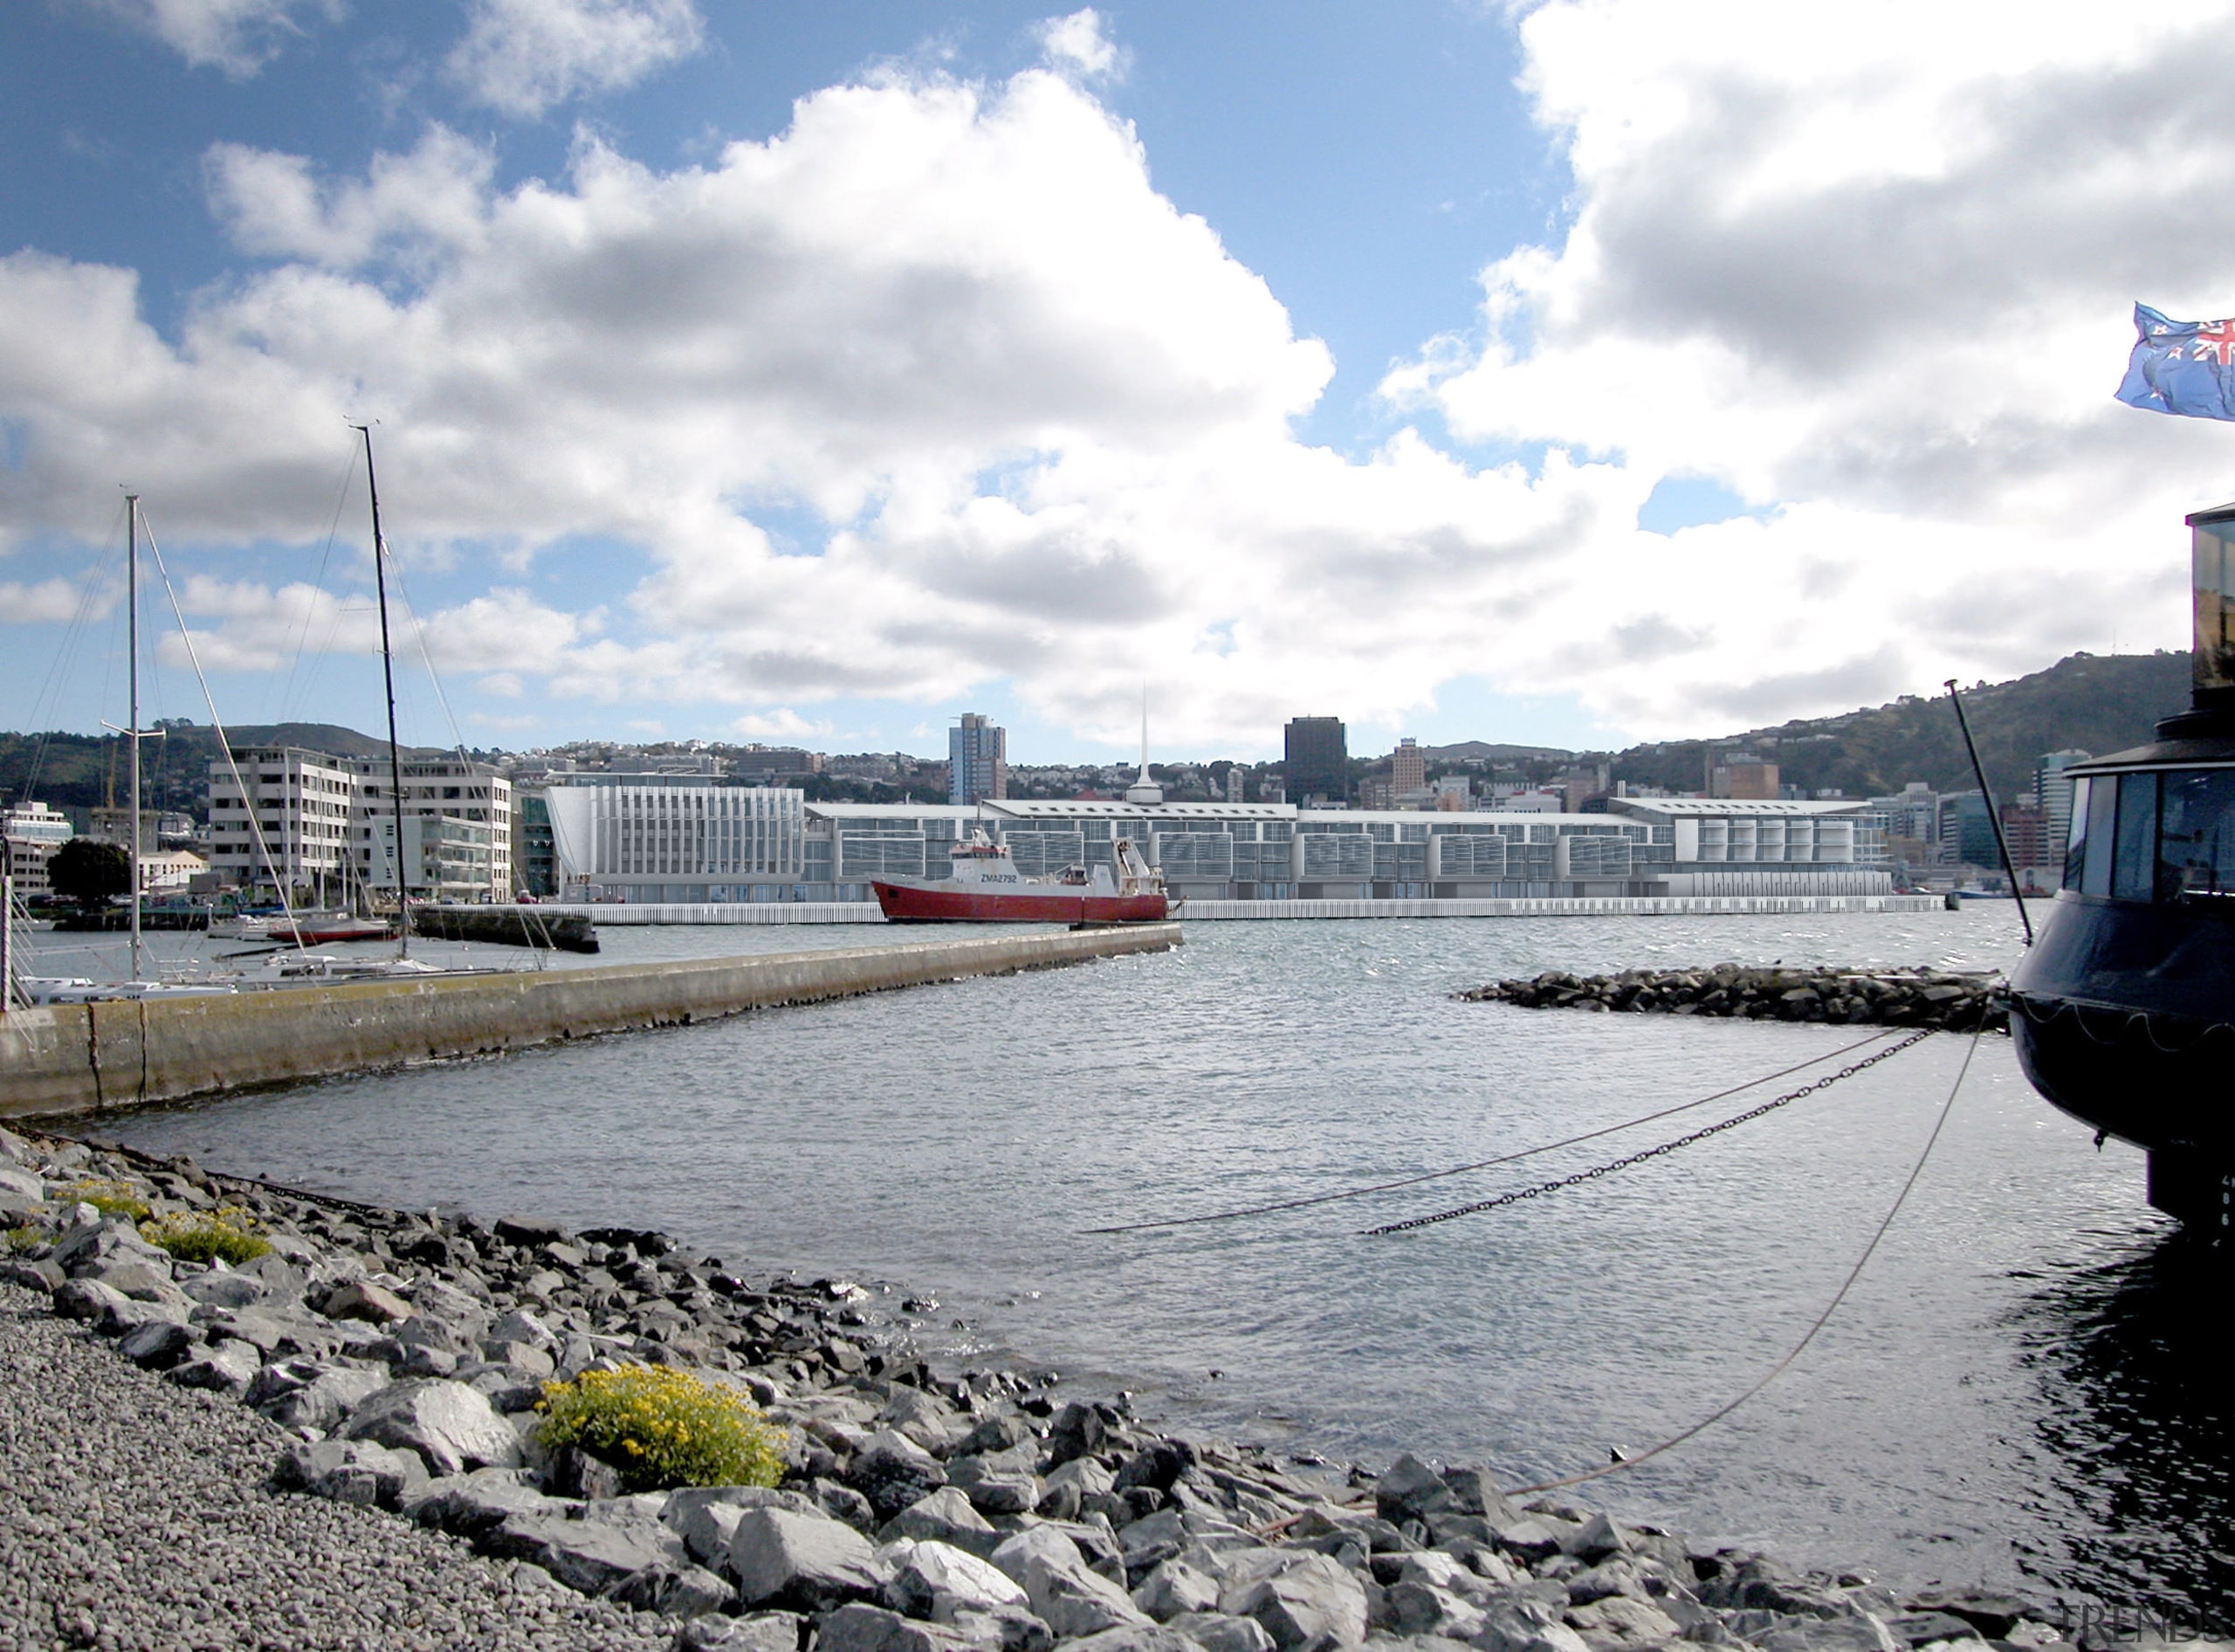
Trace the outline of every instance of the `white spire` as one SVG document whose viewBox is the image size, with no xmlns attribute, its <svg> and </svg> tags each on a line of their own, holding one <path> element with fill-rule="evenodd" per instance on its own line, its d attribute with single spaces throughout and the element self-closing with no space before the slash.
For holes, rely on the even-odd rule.
<svg viewBox="0 0 2235 1652">
<path fill-rule="evenodd" d="M 1160 786 L 1152 779 L 1149 769 L 1148 751 L 1148 689 L 1145 681 L 1142 692 L 1142 734 L 1140 767 L 1137 781 L 1124 793 L 1124 801 L 1130 803 L 1146 805 L 1160 805 L 1164 800 Z"/>
</svg>

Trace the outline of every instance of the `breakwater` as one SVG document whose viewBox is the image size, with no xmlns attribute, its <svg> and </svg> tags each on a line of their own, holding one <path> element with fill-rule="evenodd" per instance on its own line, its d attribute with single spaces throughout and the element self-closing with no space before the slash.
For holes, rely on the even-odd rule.
<svg viewBox="0 0 2235 1652">
<path fill-rule="evenodd" d="M 445 940 L 595 953 L 601 950 L 590 918 L 579 912 L 546 912 L 538 906 L 415 906 L 410 912 L 414 933 Z"/>
<path fill-rule="evenodd" d="M 1698 970 L 1628 970 L 1612 974 L 1580 975 L 1556 970 L 1489 984 L 1456 994 L 1463 1001 L 1504 1002 L 1530 1008 L 1553 1008 L 1908 1027 L 1969 1031 L 1984 1024 L 1991 1030 L 2008 1031 L 2008 1008 L 1999 977 L 1982 974 L 1911 970 L 1858 971 L 1833 968 L 1749 967 L 1726 963 Z"/>
<path fill-rule="evenodd" d="M 1657 1525 L 1616 1519 L 1571 1493 L 1531 1498 L 1489 1465 L 1432 1463 L 1406 1453 L 1382 1469 L 1174 1435 L 1146 1425 L 1122 1395 L 1074 1394 L 1049 1372 L 934 1367 L 916 1349 L 937 1303 L 849 1280 L 759 1274 L 633 1227 L 575 1232 L 530 1216 L 419 1215 L 209 1174 L 198 1165 L 0 1132 L 0 1213 L 11 1226 L 0 1277 L 113 1347 L 153 1409 L 167 1386 L 236 1402 L 259 1424 L 240 1470 L 270 1485 L 204 1511 L 165 1509 L 155 1576 L 112 1600 L 86 1593 L 85 1574 L 28 1545 L 7 1587 L 52 1614 L 68 1644 L 154 1640 L 145 1592 L 199 1573 L 237 1579 L 229 1526 L 252 1518 L 306 1547 L 292 1574 L 344 1578 L 411 1558 L 386 1530 L 409 1521 L 636 1614 L 594 1626 L 640 1645 L 664 1630 L 675 1648 L 831 1652 L 1038 1652 L 1091 1640 L 1096 1652 L 1307 1652 L 1465 1640 L 1485 1652 L 1614 1652 L 1683 1641 L 1791 1652 L 1879 1652 L 1953 1640 L 2052 1649 L 2070 1639 L 2061 1612 L 1983 1588 L 1906 1588 L 1847 1572 L 1800 1573 L 1754 1549 L 1692 1541 Z M 624 1491 L 626 1462 L 550 1442 L 536 1408 L 551 1382 L 640 1366 L 679 1370 L 754 1402 L 784 1433 L 774 1483 Z M 235 1265 L 188 1260 L 165 1244 L 224 1214 L 271 1248 Z M 232 1582 L 203 1593 L 202 1622 L 242 1641 L 283 1600 L 248 1597 Z M 354 1511 L 354 1525 L 271 1520 L 293 1493 Z M 500 1623 L 477 1644 L 531 1644 Z M 299 1586 L 274 1575 L 263 1587 L 291 1597 Z"/>
<path fill-rule="evenodd" d="M 0 1116 L 25 1117 L 136 1105 L 256 1085 L 512 1050 L 560 1039 L 661 1026 L 977 975 L 1058 967 L 1111 956 L 1166 950 L 1179 941 L 1179 926 L 1169 924 L 965 938 L 843 949 L 545 972 L 498 972 L 297 988 L 204 997 L 153 998 L 17 1008 L 0 1016 Z"/>
</svg>

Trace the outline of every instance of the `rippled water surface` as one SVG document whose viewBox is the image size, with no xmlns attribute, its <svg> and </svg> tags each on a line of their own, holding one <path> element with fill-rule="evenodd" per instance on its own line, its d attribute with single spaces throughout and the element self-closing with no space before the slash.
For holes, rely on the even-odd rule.
<svg viewBox="0 0 2235 1652">
<path fill-rule="evenodd" d="M 379 1201 L 662 1226 L 735 1264 L 856 1270 L 936 1293 L 994 1358 L 1028 1359 L 1138 1392 L 1144 1408 L 1187 1427 L 1380 1459 L 1401 1448 L 1491 1463 L 1510 1483 L 1571 1474 L 1688 1428 L 1780 1360 L 1832 1296 L 1909 1174 L 1969 1043 L 1943 1035 L 1866 1074 L 1688 1150 L 1572 1190 L 1388 1238 L 1358 1229 L 1481 1199 L 1619 1155 L 1806 1081 L 1812 1072 L 1644 1131 L 1399 1192 L 1237 1222 L 1109 1236 L 1083 1229 L 1313 1195 L 1489 1157 L 1698 1097 L 1853 1042 L 1857 1029 L 1534 1011 L 1454 1002 L 1453 990 L 1510 974 L 1716 962 L 2005 965 L 2018 951 L 2014 914 L 1996 906 L 1929 916 L 1200 924 L 1175 953 L 919 989 L 153 1113 L 104 1125 L 144 1146 Z M 1757 1400 L 1695 1442 L 1585 1493 L 1616 1510 L 1903 1580 L 2026 1581 L 2033 1593 L 2221 1611 L 2235 1583 L 2222 1291 L 2192 1273 L 2142 1198 L 2142 1162 L 2041 1103 L 1998 1037 L 1983 1043 L 1935 1155 L 1862 1281 L 1816 1343 Z M 878 930 L 606 930 L 606 961 L 877 942 Z"/>
</svg>

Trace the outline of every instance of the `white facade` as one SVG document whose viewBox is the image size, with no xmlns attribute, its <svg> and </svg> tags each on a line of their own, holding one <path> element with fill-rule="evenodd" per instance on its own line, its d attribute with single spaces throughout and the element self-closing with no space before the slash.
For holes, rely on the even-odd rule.
<svg viewBox="0 0 2235 1652">
<path fill-rule="evenodd" d="M 298 748 L 240 748 L 210 766 L 211 870 L 224 882 L 244 888 L 271 888 L 277 876 L 290 890 L 338 902 L 355 888 L 395 888 L 392 848 L 395 809 L 387 759 L 347 759 Z M 510 783 L 487 766 L 456 758 L 418 758 L 402 762 L 405 817 L 451 822 L 455 829 L 430 829 L 430 844 L 486 834 L 490 840 L 485 873 L 468 888 L 447 876 L 453 861 L 424 864 L 407 854 L 412 893 L 449 894 L 457 898 L 508 899 L 512 892 Z M 414 851 L 422 834 L 407 829 L 407 850 Z M 256 804 L 252 814 L 244 799 L 243 783 Z"/>
<path fill-rule="evenodd" d="M 640 903 L 690 903 L 808 898 L 796 891 L 805 874 L 803 795 L 793 789 L 723 785 L 712 777 L 600 774 L 555 778 L 546 795 L 551 822 L 554 885 L 561 899 L 613 899 Z"/>
</svg>

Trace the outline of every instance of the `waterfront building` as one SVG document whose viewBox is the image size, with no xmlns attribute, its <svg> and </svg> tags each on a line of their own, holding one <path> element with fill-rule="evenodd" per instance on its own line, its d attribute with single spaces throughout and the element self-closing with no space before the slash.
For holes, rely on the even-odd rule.
<svg viewBox="0 0 2235 1652">
<path fill-rule="evenodd" d="M 1967 866 L 1999 869 L 2000 857 L 1991 819 L 1984 794 L 1976 789 L 1940 795 L 1938 824 L 1936 836 L 1936 862 L 1944 867 Z"/>
<path fill-rule="evenodd" d="M 1889 833 L 1901 838 L 1912 839 L 1929 846 L 1937 839 L 1940 803 L 1939 795 L 1924 781 L 1910 781 L 1899 795 L 1869 799 L 1869 807 L 1887 816 Z"/>
<path fill-rule="evenodd" d="M 314 899 L 340 898 L 347 871 L 354 870 L 351 853 L 353 811 L 357 799 L 358 774 L 346 761 L 324 753 L 294 747 L 240 747 L 211 762 L 210 774 L 210 868 L 220 881 L 245 890 L 272 891 L 275 875 L 288 891 L 308 891 Z"/>
<path fill-rule="evenodd" d="M 29 801 L 0 811 L 0 835 L 10 840 L 44 844 L 51 850 L 71 840 L 74 830 L 68 817 L 43 802 Z"/>
<path fill-rule="evenodd" d="M 51 892 L 48 864 L 59 844 L 44 838 L 24 837 L 10 834 L 4 837 L 6 864 L 16 898 L 23 900 Z"/>
<path fill-rule="evenodd" d="M 220 882 L 244 889 L 270 891 L 275 881 L 321 904 L 345 899 L 352 889 L 395 887 L 393 783 L 388 758 L 343 758 L 301 748 L 242 747 L 210 765 L 211 868 Z M 415 756 L 402 760 L 403 811 L 408 820 L 430 820 L 439 824 L 408 829 L 404 836 L 406 879 L 413 893 L 445 894 L 462 899 L 505 899 L 512 894 L 511 785 L 491 767 L 454 756 Z M 469 865 L 481 869 L 478 883 L 461 887 L 457 869 Z"/>
<path fill-rule="evenodd" d="M 129 852 L 134 847 L 131 836 L 131 809 L 120 806 L 95 806 L 89 810 L 89 837 L 123 847 Z M 138 847 L 142 855 L 154 853 L 162 836 L 163 812 L 154 809 L 144 809 L 140 812 Z"/>
<path fill-rule="evenodd" d="M 1008 774 L 1006 756 L 1006 731 L 980 713 L 964 713 L 949 733 L 950 747 L 948 788 L 950 804 L 966 806 L 1007 796 Z"/>
<path fill-rule="evenodd" d="M 513 871 L 518 891 L 540 898 L 547 898 L 556 894 L 557 886 L 550 816 L 547 795 L 543 790 L 515 790 L 513 803 Z"/>
<path fill-rule="evenodd" d="M 1349 774 L 1345 726 L 1338 718 L 1313 716 L 1293 719 L 1285 726 L 1283 771 L 1286 794 L 1301 802 L 1314 797 L 1338 802 L 1348 796 Z"/>
<path fill-rule="evenodd" d="M 1241 765 L 1235 764 L 1228 768 L 1225 777 L 1224 787 L 1225 798 L 1228 802 L 1238 804 L 1244 801 L 1244 772 Z"/>
<path fill-rule="evenodd" d="M 739 786 L 728 777 L 598 774 L 557 777 L 543 796 L 549 823 L 554 893 L 563 899 L 687 904 L 833 898 L 829 893 L 809 894 L 802 794 L 796 789 Z M 827 871 L 816 882 L 834 881 Z"/>
</svg>

